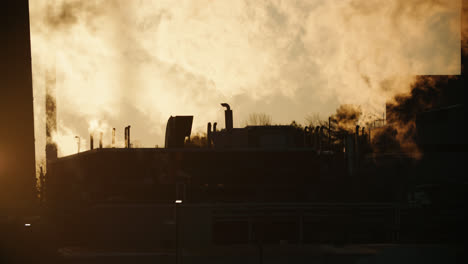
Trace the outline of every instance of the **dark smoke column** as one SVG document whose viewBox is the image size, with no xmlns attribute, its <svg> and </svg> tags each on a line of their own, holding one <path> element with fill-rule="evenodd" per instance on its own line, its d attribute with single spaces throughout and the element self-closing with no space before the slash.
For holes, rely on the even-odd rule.
<svg viewBox="0 0 468 264">
<path fill-rule="evenodd" d="M 1 38 L 0 51 L 1 55 L 0 82 L 1 89 L 0 102 L 0 209 L 9 208 L 20 210 L 29 207 L 35 199 L 35 186 L 36 182 L 35 167 L 34 125 L 32 79 L 29 16 L 28 0 L 14 0 L 2 4 L 0 19 Z"/>
<path fill-rule="evenodd" d="M 50 161 L 57 158 L 57 147 L 53 139 L 53 135 L 56 133 L 57 127 L 56 98 L 56 79 L 55 58 L 53 58 L 54 62 L 52 67 L 46 71 L 46 97 L 45 101 L 46 107 L 46 162 L 47 168 Z"/>
</svg>

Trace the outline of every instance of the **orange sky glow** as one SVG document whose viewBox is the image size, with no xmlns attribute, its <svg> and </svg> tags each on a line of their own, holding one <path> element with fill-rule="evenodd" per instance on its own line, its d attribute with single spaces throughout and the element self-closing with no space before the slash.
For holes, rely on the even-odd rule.
<svg viewBox="0 0 468 264">
<path fill-rule="evenodd" d="M 45 139 L 45 72 L 55 69 L 58 124 L 58 130 L 53 139 L 58 143 L 60 157 L 77 152 L 77 136 L 81 137 L 81 151 L 89 148 L 89 133 L 97 130 L 104 132 L 104 145 L 110 145 L 112 128 L 117 128 L 117 143 L 123 146 L 124 127 L 131 124 L 133 144 L 143 147 L 163 146 L 165 126 L 170 115 L 194 115 L 193 133 L 205 131 L 207 122 L 216 122 L 223 128 L 223 110 L 219 103 L 228 101 L 234 112 L 234 126 L 243 126 L 250 113 L 261 112 L 270 115 L 275 123 L 305 122 L 305 117 L 314 113 L 326 118 L 341 104 L 360 105 L 366 116 L 381 115 L 386 102 L 396 94 L 407 91 L 415 75 L 430 74 L 460 74 L 460 0 L 441 1 L 321 0 L 287 1 L 261 1 L 195 0 L 191 1 L 61 0 L 31 0 L 30 4 L 36 145 L 37 161 L 43 160 Z"/>
</svg>

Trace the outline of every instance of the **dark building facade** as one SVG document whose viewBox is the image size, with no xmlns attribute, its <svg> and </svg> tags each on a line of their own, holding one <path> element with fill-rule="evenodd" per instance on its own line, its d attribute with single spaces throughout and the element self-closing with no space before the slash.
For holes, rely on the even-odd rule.
<svg viewBox="0 0 468 264">
<path fill-rule="evenodd" d="M 0 80 L 2 86 L 0 100 L 0 121 L 2 125 L 0 132 L 0 208 L 24 208 L 30 206 L 35 199 L 35 157 L 34 134 L 33 98 L 29 19 L 28 0 L 20 0 L 18 1 L 11 1 L 2 6 L 0 25 L 2 36 L 0 50 L 2 61 L 0 71 Z"/>
</svg>

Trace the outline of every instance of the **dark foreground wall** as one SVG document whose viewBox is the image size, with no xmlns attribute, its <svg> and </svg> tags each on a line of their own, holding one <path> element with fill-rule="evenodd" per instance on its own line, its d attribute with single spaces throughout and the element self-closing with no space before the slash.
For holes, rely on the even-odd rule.
<svg viewBox="0 0 468 264">
<path fill-rule="evenodd" d="M 34 199 L 35 175 L 34 123 L 30 41 L 28 0 L 16 0 L 2 3 L 0 19 L 0 32 L 2 36 L 0 43 L 1 62 L 0 75 L 1 92 L 0 97 L 0 208 L 11 208 L 16 209 L 25 207 Z"/>
</svg>

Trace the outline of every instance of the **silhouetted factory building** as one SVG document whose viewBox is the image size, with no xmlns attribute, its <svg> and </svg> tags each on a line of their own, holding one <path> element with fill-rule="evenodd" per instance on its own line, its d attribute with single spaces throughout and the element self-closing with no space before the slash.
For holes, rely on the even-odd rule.
<svg viewBox="0 0 468 264">
<path fill-rule="evenodd" d="M 171 221 L 174 200 L 183 200 L 185 226 L 190 226 L 189 230 L 185 229 L 184 242 L 192 245 L 224 243 L 249 243 L 258 238 L 260 231 L 266 243 L 277 243 L 281 240 L 299 243 L 344 239 L 340 225 L 355 222 L 355 229 L 365 229 L 372 225 L 374 231 L 381 234 L 374 238 L 367 236 L 363 241 L 392 241 L 395 209 L 389 204 L 374 205 L 375 202 L 395 202 L 394 187 L 383 184 L 374 185 L 383 178 L 364 179 L 356 172 L 350 174 L 348 169 L 350 159 L 354 165 L 362 155 L 357 152 L 351 155 L 350 150 L 355 151 L 365 142 L 367 135 L 350 135 L 346 152 L 331 150 L 323 133 L 324 129 L 303 130 L 292 126 L 248 126 L 244 128 L 234 128 L 227 117 L 228 129 L 217 130 L 208 124 L 208 138 L 211 144 L 200 148 L 183 148 L 185 139 L 189 135 L 193 118 L 189 116 L 169 117 L 166 132 L 166 148 L 99 148 L 60 158 L 50 163 L 46 179 L 46 201 L 55 215 L 57 230 L 78 230 L 85 229 L 90 231 L 106 243 L 113 243 L 103 230 L 119 230 L 125 233 L 125 242 L 137 240 L 139 230 L 151 235 L 148 239 L 160 246 L 173 242 Z M 364 212 L 348 219 L 350 210 Z M 138 225 L 142 220 L 152 222 L 151 227 Z M 317 236 L 317 223 L 321 226 L 323 236 Z M 362 202 L 360 206 L 356 207 L 351 202 Z M 366 219 L 368 214 L 374 214 L 373 218 Z M 330 207 L 329 202 L 339 203 Z M 373 203 L 368 206 L 362 203 Z"/>
<path fill-rule="evenodd" d="M 199 148 L 184 148 L 185 139 L 190 136 L 193 116 L 177 116 L 169 118 L 166 131 L 166 148 L 100 148 L 57 159 L 50 163 L 46 180 L 46 197 L 49 203 L 64 203 L 65 207 L 69 202 L 136 201 L 142 200 L 167 202 L 179 199 L 189 202 L 214 202 L 218 201 L 231 202 L 304 202 L 323 199 L 322 194 L 331 198 L 340 196 L 339 186 L 329 185 L 326 194 L 324 185 L 318 187 L 317 183 L 325 179 L 337 179 L 345 174 L 344 153 L 319 152 L 316 148 L 304 144 L 305 135 L 297 128 L 289 126 L 250 126 L 243 128 L 232 128 L 219 131 L 208 131 L 210 143 L 209 147 Z"/>
<path fill-rule="evenodd" d="M 417 142 L 424 152 L 424 159 L 418 161 L 400 153 L 369 155 L 368 135 L 357 126 L 355 132 L 339 135 L 339 144 L 332 144 L 331 131 L 323 126 L 302 129 L 292 126 L 250 126 L 235 129 L 233 122 L 233 112 L 228 104 L 222 104 L 225 109 L 225 128 L 218 131 L 215 123 L 207 125 L 207 145 L 200 148 L 186 148 L 186 139 L 190 138 L 193 116 L 177 116 L 169 118 L 166 129 L 165 148 L 132 148 L 129 125 L 125 129 L 125 148 L 103 148 L 101 133 L 97 149 L 91 136 L 91 150 L 56 159 L 57 149 L 51 138 L 56 129 L 56 112 L 53 94 L 54 76 L 50 76 L 50 91 L 46 98 L 47 118 L 47 173 L 42 191 L 44 203 L 41 227 L 61 245 L 116 248 L 126 247 L 142 249 L 179 248 L 178 241 L 183 241 L 183 247 L 192 248 L 223 244 L 274 244 L 284 243 L 299 244 L 325 242 L 355 243 L 436 240 L 455 241 L 453 234 L 466 235 L 466 218 L 457 210 L 466 208 L 466 179 L 455 170 L 466 169 L 466 136 L 462 133 L 466 115 L 465 101 L 457 102 L 443 99 L 431 109 L 416 114 Z M 0 130 L 0 209 L 7 207 L 21 208 L 31 204 L 36 193 L 34 189 L 35 178 L 34 135 L 28 6 L 26 0 L 14 2 L 0 23 L 10 40 L 2 42 L 1 51 L 5 58 L 1 71 L 4 88 L 0 104 L 0 120 L 8 127 Z M 423 182 L 428 182 L 439 188 L 446 188 L 447 192 L 433 191 L 438 202 L 436 209 L 428 214 L 409 210 L 407 195 L 416 193 L 412 188 Z M 458 98 L 459 87 L 448 98 Z M 442 186 L 447 180 L 452 181 L 449 189 Z M 456 85 L 463 87 L 465 73 L 460 80 Z M 451 207 L 454 202 L 463 205 L 458 207 Z M 115 129 L 111 144 L 115 144 Z M 185 232 L 179 232 L 180 225 Z"/>
</svg>

